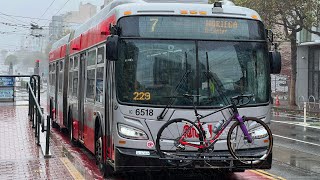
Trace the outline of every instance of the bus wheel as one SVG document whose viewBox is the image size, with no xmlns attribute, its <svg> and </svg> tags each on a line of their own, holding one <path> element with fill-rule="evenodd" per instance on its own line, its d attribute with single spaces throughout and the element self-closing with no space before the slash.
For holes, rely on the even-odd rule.
<svg viewBox="0 0 320 180">
<path fill-rule="evenodd" d="M 103 153 L 103 148 L 102 133 L 101 128 L 98 129 L 100 129 L 98 133 L 97 132 L 95 147 L 95 155 L 97 164 L 101 173 L 102 173 L 103 177 L 108 177 L 112 176 L 113 172 L 112 167 L 104 162 Z"/>
</svg>

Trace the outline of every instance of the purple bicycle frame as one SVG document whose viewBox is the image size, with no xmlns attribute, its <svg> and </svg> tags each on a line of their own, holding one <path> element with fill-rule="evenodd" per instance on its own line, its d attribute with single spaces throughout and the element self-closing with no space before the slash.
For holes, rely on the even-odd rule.
<svg viewBox="0 0 320 180">
<path fill-rule="evenodd" d="M 244 122 L 242 118 L 239 114 L 240 113 L 236 113 L 229 119 L 228 119 L 226 123 L 224 123 L 222 127 L 219 131 L 210 142 L 211 143 L 210 147 L 211 146 L 217 142 L 218 140 L 218 139 L 224 130 L 230 123 L 234 118 L 240 123 L 240 127 L 243 132 L 245 136 L 246 137 L 247 137 L 249 143 L 253 142 L 252 141 L 252 138 L 248 132 L 247 128 L 245 127 Z"/>
<path fill-rule="evenodd" d="M 236 118 L 240 123 L 241 130 L 243 131 L 244 135 L 248 138 L 248 142 L 251 143 L 252 141 L 252 140 L 251 136 L 250 136 L 248 131 L 244 124 L 244 122 L 241 116 L 237 113 L 235 116 L 236 116 Z"/>
</svg>

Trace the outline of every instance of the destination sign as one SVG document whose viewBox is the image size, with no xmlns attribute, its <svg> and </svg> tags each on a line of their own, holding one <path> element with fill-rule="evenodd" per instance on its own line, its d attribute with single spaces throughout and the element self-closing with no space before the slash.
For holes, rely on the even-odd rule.
<svg viewBox="0 0 320 180">
<path fill-rule="evenodd" d="M 204 29 L 205 33 L 218 34 L 224 34 L 228 32 L 228 30 L 238 29 L 239 27 L 238 22 L 235 20 L 206 20 L 205 23 L 205 27 Z"/>
<path fill-rule="evenodd" d="M 122 36 L 136 37 L 159 38 L 189 39 L 197 39 L 220 40 L 265 40 L 265 34 L 263 25 L 260 21 L 244 19 L 230 18 L 204 17 L 176 16 L 133 16 L 131 17 L 122 18 L 119 23 L 120 29 L 121 27 Z"/>
</svg>

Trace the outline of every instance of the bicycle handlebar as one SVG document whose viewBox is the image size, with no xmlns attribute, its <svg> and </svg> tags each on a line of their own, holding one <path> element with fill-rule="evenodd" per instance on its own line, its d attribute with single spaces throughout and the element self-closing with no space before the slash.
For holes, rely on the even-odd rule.
<svg viewBox="0 0 320 180">
<path fill-rule="evenodd" d="M 239 105 L 240 101 L 242 104 L 239 106 L 244 106 L 250 103 L 251 99 L 253 96 L 253 94 L 247 94 L 245 95 L 240 95 L 231 97 L 230 99 L 233 105 Z M 181 95 L 183 96 L 167 96 L 163 98 L 188 98 L 201 97 L 201 95 L 184 94 Z M 246 103 L 243 103 L 246 97 L 247 101 Z"/>
<path fill-rule="evenodd" d="M 243 104 L 239 105 L 241 106 L 244 106 L 250 103 L 251 99 L 253 96 L 252 94 L 248 94 L 246 95 L 241 95 L 235 96 L 230 98 L 231 102 L 235 104 L 236 105 L 238 105 L 241 101 Z M 243 102 L 244 98 L 246 98 L 249 100 L 245 103 L 244 103 Z M 236 104 L 235 102 L 236 100 Z"/>
</svg>

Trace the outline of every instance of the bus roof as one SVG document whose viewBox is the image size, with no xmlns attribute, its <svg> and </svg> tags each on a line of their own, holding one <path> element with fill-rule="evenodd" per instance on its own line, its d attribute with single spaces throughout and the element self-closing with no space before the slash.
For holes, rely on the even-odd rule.
<svg viewBox="0 0 320 180">
<path fill-rule="evenodd" d="M 82 25 L 72 33 L 66 36 L 54 43 L 52 47 L 52 51 L 56 50 L 69 42 L 69 39 L 79 42 L 82 35 L 90 33 L 89 31 L 98 31 L 96 33 L 102 29 L 100 28 L 108 28 L 110 23 L 116 23 L 116 21 L 122 17 L 126 16 L 135 15 L 169 15 L 192 16 L 203 16 L 226 17 L 252 19 L 261 20 L 261 19 L 257 12 L 248 8 L 231 5 L 228 2 L 223 4 L 222 7 L 216 7 L 212 4 L 206 4 L 200 3 L 205 0 L 197 0 L 197 5 L 190 0 L 179 0 L 185 2 L 190 2 L 188 3 L 172 3 L 172 0 L 161 0 L 161 3 L 155 2 L 160 0 L 117 0 L 111 2 L 92 18 Z M 112 15 L 114 17 L 111 20 L 107 21 Z M 75 52 L 71 48 L 71 53 Z M 98 35 L 102 36 L 100 32 Z M 58 59 L 57 57 L 52 59 Z"/>
</svg>

